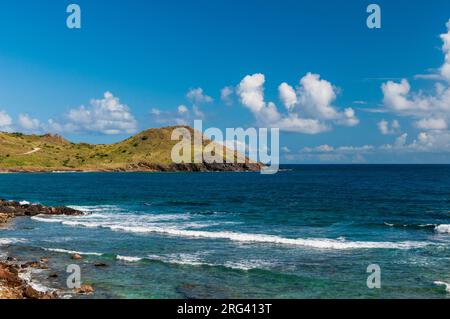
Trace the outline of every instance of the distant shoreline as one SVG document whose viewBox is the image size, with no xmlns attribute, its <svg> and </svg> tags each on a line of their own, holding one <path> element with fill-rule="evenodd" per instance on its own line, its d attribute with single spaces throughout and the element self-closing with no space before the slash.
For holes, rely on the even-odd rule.
<svg viewBox="0 0 450 319">
<path fill-rule="evenodd" d="M 184 164 L 172 164 L 168 165 L 147 163 L 141 163 L 134 165 L 130 165 L 129 167 L 86 169 L 81 169 L 47 168 L 0 168 L 0 174 L 17 173 L 149 173 L 172 172 L 258 172 L 262 169 L 263 165 L 259 163 L 220 163 Z"/>
</svg>

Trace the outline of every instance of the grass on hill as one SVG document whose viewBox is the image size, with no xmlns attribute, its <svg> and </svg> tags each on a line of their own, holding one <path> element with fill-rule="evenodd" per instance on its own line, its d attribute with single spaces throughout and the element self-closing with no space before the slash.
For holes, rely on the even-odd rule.
<svg viewBox="0 0 450 319">
<path fill-rule="evenodd" d="M 171 153 L 172 148 L 178 141 L 171 141 L 172 130 L 178 127 L 166 127 L 155 129 L 149 129 L 120 142 L 112 144 L 103 144 L 73 143 L 58 135 L 47 134 L 43 135 L 27 135 L 20 133 L 0 133 L 0 171 L 31 171 L 84 170 L 88 171 L 105 170 L 125 170 L 134 164 L 143 163 L 166 165 L 172 164 Z M 194 131 L 189 127 L 183 127 L 190 131 L 192 136 Z M 208 144 L 209 140 L 205 140 L 204 145 Z M 237 152 L 234 156 L 238 156 Z"/>
</svg>

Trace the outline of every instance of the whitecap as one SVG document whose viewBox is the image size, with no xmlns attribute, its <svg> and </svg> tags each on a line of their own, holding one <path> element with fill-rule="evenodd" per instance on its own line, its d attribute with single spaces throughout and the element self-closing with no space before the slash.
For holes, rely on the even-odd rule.
<svg viewBox="0 0 450 319">
<path fill-rule="evenodd" d="M 33 280 L 33 274 L 41 271 L 43 270 L 38 270 L 30 268 L 27 269 L 27 270 L 18 274 L 19 278 L 23 280 L 30 286 L 35 290 L 42 293 L 52 292 L 56 291 L 56 290 L 46 286 L 41 283 L 34 281 Z"/>
<path fill-rule="evenodd" d="M 142 260 L 144 258 L 129 256 L 125 256 L 117 255 L 116 258 L 118 260 L 129 262 L 138 262 Z"/>
<path fill-rule="evenodd" d="M 254 243 L 299 246 L 318 249 L 334 249 L 338 250 L 353 249 L 409 249 L 420 248 L 433 244 L 429 242 L 408 241 L 396 242 L 352 241 L 341 238 L 337 239 L 323 238 L 288 238 L 275 235 L 266 234 L 233 232 L 234 231 L 214 231 L 200 230 L 199 228 L 220 224 L 220 222 L 211 222 L 213 223 L 192 221 L 190 215 L 182 214 L 149 214 L 113 213 L 109 214 L 103 213 L 98 213 L 99 216 L 64 216 L 60 217 L 38 216 L 32 218 L 37 221 L 59 223 L 73 227 L 102 228 L 109 229 L 113 231 L 143 234 L 152 233 L 179 237 L 209 239 L 219 239 L 228 240 L 239 243 Z M 99 209 L 92 207 L 90 209 Z"/>
<path fill-rule="evenodd" d="M 436 226 L 435 230 L 439 233 L 445 233 L 450 234 L 450 224 L 444 224 Z"/>
<path fill-rule="evenodd" d="M 43 247 L 41 248 L 47 251 L 61 253 L 71 254 L 86 255 L 96 256 L 100 256 L 104 255 L 102 253 L 92 252 L 82 252 L 73 250 L 69 250 L 56 248 L 45 248 Z"/>
<path fill-rule="evenodd" d="M 19 238 L 0 238 L 0 246 L 5 245 L 10 245 L 18 243 L 22 243 L 26 241 L 25 239 Z"/>
<path fill-rule="evenodd" d="M 450 293 L 450 284 L 442 281 L 435 281 L 434 284 L 439 286 L 443 286 L 445 287 L 445 291 Z"/>
</svg>

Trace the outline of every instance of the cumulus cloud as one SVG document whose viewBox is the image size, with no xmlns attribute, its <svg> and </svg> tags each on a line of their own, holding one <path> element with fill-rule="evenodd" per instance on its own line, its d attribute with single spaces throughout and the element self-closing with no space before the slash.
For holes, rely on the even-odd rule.
<svg viewBox="0 0 450 319">
<path fill-rule="evenodd" d="M 443 46 L 442 49 L 445 55 L 445 61 L 443 65 L 442 65 L 440 69 L 440 73 L 445 80 L 450 81 L 450 20 L 449 20 L 446 25 L 447 29 L 446 33 L 439 35 L 443 42 Z"/>
<path fill-rule="evenodd" d="M 195 120 L 200 119 L 204 119 L 205 115 L 200 108 L 199 104 L 209 103 L 213 102 L 213 99 L 205 94 L 202 88 L 195 88 L 197 89 L 192 89 L 187 92 L 186 96 L 190 103 L 190 107 L 184 104 L 180 104 L 175 110 L 170 111 L 165 111 L 158 109 L 154 108 L 149 111 L 155 121 L 160 124 L 173 125 L 173 124 L 180 125 L 188 125 Z"/>
<path fill-rule="evenodd" d="M 70 110 L 66 116 L 67 120 L 65 123 L 61 124 L 52 120 L 54 126 L 58 126 L 64 130 L 69 130 L 73 132 L 84 132 L 99 133 L 108 135 L 119 134 L 128 134 L 135 133 L 138 127 L 137 122 L 127 105 L 121 103 L 119 99 L 109 92 L 105 92 L 102 99 L 91 99 L 89 107 L 82 106 Z"/>
<path fill-rule="evenodd" d="M 398 121 L 399 120 L 394 120 L 390 123 L 384 119 L 377 123 L 377 125 L 379 130 L 381 134 L 386 135 L 396 134 L 399 133 L 400 129 L 400 125 Z"/>
<path fill-rule="evenodd" d="M 20 113 L 18 122 L 20 126 L 20 127 L 27 131 L 37 131 L 41 129 L 41 123 L 38 119 L 32 118 L 27 114 L 21 114 Z"/>
<path fill-rule="evenodd" d="M 197 104 L 208 103 L 213 102 L 213 99 L 209 96 L 205 94 L 202 88 L 197 88 L 189 90 L 186 96 L 192 103 Z"/>
<path fill-rule="evenodd" d="M 445 80 L 444 82 L 438 80 L 434 85 L 434 89 L 430 92 L 426 93 L 422 91 L 413 91 L 409 82 L 407 79 L 403 79 L 399 82 L 389 81 L 382 84 L 383 102 L 387 109 L 399 115 L 410 117 L 416 120 L 414 124 L 418 128 L 426 131 L 431 130 L 447 130 L 450 119 L 450 88 L 449 84 L 450 80 L 450 19 L 447 25 L 447 33 L 441 35 L 443 45 L 442 49 L 445 55 L 444 63 L 440 68 L 440 78 L 433 77 L 429 77 L 430 79 Z"/>
<path fill-rule="evenodd" d="M 425 118 L 416 122 L 415 124 L 417 128 L 425 130 L 446 130 L 447 128 L 447 124 L 445 120 L 441 118 Z"/>
<path fill-rule="evenodd" d="M 279 92 L 280 98 L 283 103 L 288 111 L 291 111 L 293 107 L 297 104 L 297 96 L 295 91 L 293 87 L 288 84 L 284 82 L 279 87 Z"/>
<path fill-rule="evenodd" d="M 8 132 L 12 131 L 12 126 L 13 122 L 11 117 L 8 115 L 6 111 L 2 110 L 0 110 L 0 131 Z"/>
<path fill-rule="evenodd" d="M 234 91 L 233 87 L 229 86 L 227 86 L 221 89 L 221 99 L 226 105 L 230 106 L 233 104 L 233 100 L 232 97 L 234 93 Z"/>
<path fill-rule="evenodd" d="M 337 110 L 332 104 L 336 98 L 336 88 L 331 85 L 328 81 L 320 79 L 319 75 L 310 73 L 306 74 L 300 81 L 300 83 L 296 90 L 287 83 L 283 83 L 278 87 L 280 99 L 287 110 L 285 113 L 280 113 L 275 103 L 265 101 L 264 93 L 265 75 L 258 73 L 251 75 L 247 75 L 239 84 L 236 91 L 242 104 L 252 112 L 259 124 L 273 127 L 277 127 L 281 130 L 300 133 L 315 134 L 330 130 L 333 124 L 352 126 L 357 125 L 359 122 L 352 108 L 348 108 L 343 111 Z"/>
<path fill-rule="evenodd" d="M 189 112 L 188 108 L 184 105 L 179 105 L 177 110 L 179 114 L 187 114 Z"/>
</svg>

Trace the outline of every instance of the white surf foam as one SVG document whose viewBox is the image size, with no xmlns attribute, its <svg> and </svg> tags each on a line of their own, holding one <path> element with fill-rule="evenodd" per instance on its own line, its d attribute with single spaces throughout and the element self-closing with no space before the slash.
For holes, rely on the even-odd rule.
<svg viewBox="0 0 450 319">
<path fill-rule="evenodd" d="M 260 260 L 253 260 L 231 261 L 225 262 L 224 264 L 212 263 L 206 262 L 202 260 L 201 256 L 198 254 L 174 253 L 176 254 L 161 255 L 157 255 L 153 254 L 146 257 L 127 256 L 117 255 L 116 260 L 128 262 L 132 263 L 137 262 L 144 260 L 157 261 L 162 262 L 168 264 L 183 265 L 196 266 L 220 266 L 233 269 L 243 270 L 247 271 L 253 269 L 269 269 L 274 265 L 266 261 Z"/>
<path fill-rule="evenodd" d="M 0 246 L 5 245 L 10 245 L 18 243 L 22 243 L 25 242 L 25 239 L 19 238 L 0 238 Z"/>
<path fill-rule="evenodd" d="M 64 216 L 60 217 L 38 216 L 32 218 L 37 221 L 59 223 L 73 227 L 104 228 L 119 232 L 125 232 L 141 234 L 152 233 L 179 237 L 209 239 L 220 239 L 233 241 L 239 243 L 254 243 L 299 246 L 318 249 L 334 249 L 338 250 L 353 249 L 409 249 L 420 248 L 432 244 L 428 242 L 409 241 L 395 242 L 354 241 L 338 239 L 320 238 L 289 238 L 273 235 L 265 234 L 245 233 L 229 231 L 211 231 L 197 229 L 218 224 L 215 222 L 202 222 L 192 221 L 190 215 L 186 214 L 143 214 L 121 213 L 104 213 L 99 211 L 102 209 L 109 209 L 109 207 L 95 206 L 89 207 L 85 206 L 84 209 L 98 212 L 91 215 L 81 216 Z"/>
<path fill-rule="evenodd" d="M 70 250 L 55 248 L 41 248 L 47 251 L 55 252 L 60 253 L 72 254 L 87 255 L 96 256 L 100 256 L 104 255 L 102 253 L 92 252 L 82 252 L 78 251 Z"/>
<path fill-rule="evenodd" d="M 445 233 L 450 234 L 450 224 L 444 224 L 436 226 L 435 230 L 439 233 Z"/>
<path fill-rule="evenodd" d="M 269 269 L 273 267 L 273 264 L 269 262 L 262 260 L 244 260 L 240 261 L 229 261 L 224 263 L 224 266 L 228 268 L 243 270 L 247 270 L 246 271 L 254 269 Z"/>
<path fill-rule="evenodd" d="M 443 286 L 445 287 L 445 291 L 449 293 L 450 293 L 450 284 L 442 281 L 435 281 L 434 284 L 439 286 Z"/>
<path fill-rule="evenodd" d="M 143 260 L 143 258 L 130 256 L 125 256 L 117 255 L 116 258 L 118 260 L 128 262 L 138 262 L 142 260 Z"/>
<path fill-rule="evenodd" d="M 200 254 L 175 253 L 174 254 L 162 255 L 149 255 L 145 258 L 149 260 L 160 261 L 164 263 L 181 265 L 200 266 L 217 266 L 217 264 L 209 263 L 202 260 Z"/>
<path fill-rule="evenodd" d="M 397 242 L 374 242 L 352 241 L 346 241 L 323 238 L 310 238 L 306 239 L 298 238 L 286 238 L 274 235 L 258 234 L 242 233 L 223 231 L 202 231 L 188 230 L 176 228 L 151 227 L 129 226 L 116 225 L 107 227 L 112 230 L 136 233 L 153 233 L 166 234 L 174 236 L 195 238 L 216 239 L 224 239 L 238 242 L 259 243 L 276 244 L 296 246 L 301 246 L 320 249 L 401 249 L 421 248 L 429 244 L 425 242 L 415 242 L 411 241 Z"/>
<path fill-rule="evenodd" d="M 41 271 L 43 270 L 38 270 L 30 268 L 27 269 L 27 270 L 18 274 L 19 278 L 23 280 L 36 291 L 44 293 L 49 292 L 54 292 L 55 290 L 40 283 L 33 280 L 33 274 Z"/>
</svg>

